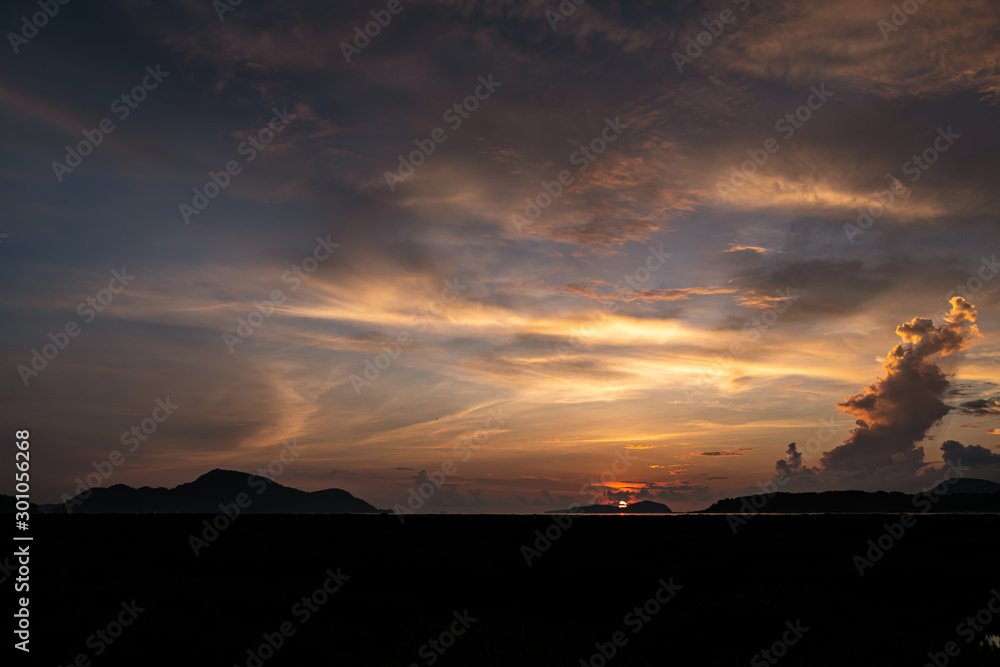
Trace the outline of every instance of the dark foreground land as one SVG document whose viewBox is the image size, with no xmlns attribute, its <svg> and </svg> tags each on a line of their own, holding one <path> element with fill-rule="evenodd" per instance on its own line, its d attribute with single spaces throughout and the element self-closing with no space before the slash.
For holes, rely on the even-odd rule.
<svg viewBox="0 0 1000 667">
<path fill-rule="evenodd" d="M 899 515 L 757 516 L 733 533 L 725 516 L 574 516 L 566 530 L 558 529 L 555 516 L 410 516 L 404 526 L 392 515 L 241 516 L 195 557 L 188 536 L 203 534 L 205 516 L 33 516 L 31 556 L 32 664 L 157 665 L 449 666 L 708 665 L 925 665 L 937 653 L 939 665 L 998 665 L 1000 652 L 979 645 L 985 634 L 1000 634 L 1000 613 L 978 632 L 961 622 L 982 612 L 1000 584 L 1000 515 L 926 515 L 897 538 L 882 538 L 889 550 L 860 576 L 852 557 L 865 554 Z M 522 550 L 547 528 L 556 539 L 527 566 Z M 342 575 L 340 589 L 328 596 L 317 592 L 336 586 L 327 571 Z M 134 601 L 140 609 L 133 620 L 123 609 Z M 119 616 L 131 623 L 117 634 Z M 661 581 L 674 584 L 673 593 L 662 589 Z M 954 641 L 955 658 L 943 652 Z"/>
</svg>

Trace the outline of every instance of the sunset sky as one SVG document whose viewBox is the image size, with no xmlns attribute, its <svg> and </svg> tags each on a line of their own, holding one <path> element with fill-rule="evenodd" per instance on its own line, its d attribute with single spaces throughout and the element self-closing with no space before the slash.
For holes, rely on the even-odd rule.
<svg viewBox="0 0 1000 667">
<path fill-rule="evenodd" d="M 556 0 L 434 1 L 370 2 L 244 2 L 222 14 L 207 0 L 65 4 L 31 39 L 8 41 L 0 93 L 5 130 L 0 257 L 4 426 L 32 431 L 34 501 L 54 502 L 118 450 L 124 458 L 100 484 L 175 486 L 217 467 L 255 473 L 295 443 L 301 452 L 274 479 L 308 491 L 336 486 L 387 509 L 451 460 L 456 468 L 420 511 L 527 512 L 586 502 L 653 499 L 683 511 L 755 489 L 782 468 L 792 469 L 789 490 L 835 488 L 918 490 L 939 481 L 947 453 L 974 477 L 1000 481 L 1000 226 L 1000 7 L 992 0 L 930 1 L 894 18 L 890 2 L 843 0 L 680 2 L 585 2 L 563 17 Z M 15 1 L 1 12 L 4 30 L 19 34 L 36 4 Z M 84 131 L 101 142 L 78 162 L 66 150 L 86 141 Z M 389 21 L 360 40 L 373 11 Z M 580 490 L 617 465 L 591 495 Z"/>
</svg>

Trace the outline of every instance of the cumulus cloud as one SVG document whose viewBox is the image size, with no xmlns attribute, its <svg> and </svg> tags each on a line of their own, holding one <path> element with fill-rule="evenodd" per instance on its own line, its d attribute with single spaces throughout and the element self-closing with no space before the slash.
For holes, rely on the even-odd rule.
<svg viewBox="0 0 1000 667">
<path fill-rule="evenodd" d="M 857 417 L 857 426 L 843 444 L 823 454 L 822 465 L 827 470 L 849 472 L 892 467 L 916 470 L 923 465 L 924 450 L 916 445 L 925 439 L 930 428 L 951 410 L 941 399 L 949 387 L 949 381 L 936 362 L 940 358 L 964 349 L 978 334 L 976 308 L 960 297 L 951 298 L 951 310 L 938 327 L 930 319 L 916 318 L 897 327 L 896 332 L 903 342 L 894 347 L 886 357 L 884 377 L 838 405 L 848 414 Z"/>
<path fill-rule="evenodd" d="M 773 479 L 778 482 L 781 490 L 788 491 L 797 491 L 816 490 L 818 485 L 822 484 L 818 471 L 805 465 L 802 459 L 803 454 L 798 450 L 795 442 L 788 444 L 785 454 L 785 458 L 776 461 Z"/>
<path fill-rule="evenodd" d="M 781 475 L 792 475 L 801 471 L 803 467 L 802 458 L 802 454 L 797 449 L 795 442 L 789 444 L 786 453 L 786 458 L 778 460 L 775 465 L 776 469 L 775 472 L 776 476 Z"/>
<path fill-rule="evenodd" d="M 981 416 L 992 414 L 996 407 L 995 399 L 981 399 L 966 402 L 954 409 L 940 400 L 950 394 L 950 382 L 938 364 L 940 359 L 964 349 L 978 334 L 976 308 L 959 296 L 951 299 L 951 308 L 939 326 L 929 319 L 915 318 L 897 327 L 896 334 L 903 340 L 886 355 L 884 368 L 886 375 L 838 405 L 844 412 L 856 418 L 856 426 L 843 444 L 823 453 L 819 467 L 809 468 L 803 464 L 802 455 L 794 442 L 788 445 L 784 458 L 775 462 L 774 479 L 780 480 L 785 490 L 802 490 L 848 484 L 854 487 L 890 483 L 899 484 L 914 480 L 925 463 L 923 447 L 917 445 L 928 437 L 929 430 L 951 411 L 966 415 Z M 962 460 L 962 464 L 978 467 L 992 465 L 1000 460 L 1000 455 L 976 445 L 968 446 L 949 440 L 941 448 L 946 462 Z"/>
</svg>

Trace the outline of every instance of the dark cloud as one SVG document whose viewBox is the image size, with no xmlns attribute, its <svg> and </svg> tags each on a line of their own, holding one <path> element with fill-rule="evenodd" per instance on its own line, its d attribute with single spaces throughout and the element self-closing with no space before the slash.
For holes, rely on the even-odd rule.
<svg viewBox="0 0 1000 667">
<path fill-rule="evenodd" d="M 788 312 L 781 316 L 795 319 L 820 315 L 850 316 L 861 305 L 879 296 L 895 284 L 892 278 L 899 268 L 883 264 L 875 267 L 867 266 L 862 259 L 816 259 L 797 261 L 783 257 L 775 258 L 754 256 L 752 265 L 738 271 L 728 282 L 742 294 L 746 302 L 753 303 L 761 299 L 772 298 L 780 291 L 788 291 L 797 296 Z"/>
<path fill-rule="evenodd" d="M 775 465 L 775 472 L 776 476 L 784 475 L 789 476 L 800 472 L 803 466 L 802 461 L 802 454 L 797 450 L 796 443 L 792 442 L 788 446 L 785 459 L 779 459 Z"/>
<path fill-rule="evenodd" d="M 993 453 L 986 448 L 978 445 L 965 445 L 953 440 L 948 440 L 941 445 L 942 457 L 946 462 L 971 468 L 1000 467 L 1000 453 Z"/>
<path fill-rule="evenodd" d="M 955 410 L 962 414 L 976 417 L 993 416 L 1000 415 L 1000 397 L 995 397 L 984 399 L 978 399 L 961 403 Z"/>
<path fill-rule="evenodd" d="M 814 490 L 819 481 L 819 471 L 804 465 L 802 459 L 802 453 L 798 449 L 795 442 L 788 444 L 785 454 L 785 458 L 776 461 L 773 479 L 784 490 Z"/>
<path fill-rule="evenodd" d="M 845 443 L 822 455 L 822 466 L 831 471 L 875 470 L 892 466 L 915 471 L 923 465 L 923 448 L 916 445 L 927 437 L 928 430 L 950 411 L 941 399 L 951 383 L 936 362 L 939 358 L 959 351 L 978 335 L 976 324 L 977 310 L 959 296 L 951 300 L 952 308 L 941 325 L 934 325 L 930 319 L 916 318 L 897 327 L 896 333 L 904 341 L 889 352 L 884 368 L 886 376 L 838 405 L 848 414 L 857 417 L 857 426 Z"/>
<path fill-rule="evenodd" d="M 683 483 L 668 486 L 654 483 L 649 483 L 638 491 L 630 494 L 637 500 L 653 500 L 661 502 L 685 502 L 695 500 L 708 500 L 712 498 L 707 486 Z"/>
</svg>

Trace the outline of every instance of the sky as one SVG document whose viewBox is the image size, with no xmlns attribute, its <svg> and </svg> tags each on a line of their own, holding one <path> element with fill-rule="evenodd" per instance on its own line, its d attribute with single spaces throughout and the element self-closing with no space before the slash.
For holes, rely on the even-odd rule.
<svg viewBox="0 0 1000 667">
<path fill-rule="evenodd" d="M 381 508 L 409 504 L 421 512 L 532 512 L 578 503 L 655 500 L 686 511 L 778 482 L 784 491 L 847 488 L 917 491 L 938 483 L 949 467 L 965 476 L 1000 481 L 1000 283 L 997 175 L 1000 171 L 1000 7 L 990 0 L 890 4 L 857 0 L 676 2 L 523 1 L 261 2 L 115 0 L 61 5 L 50 18 L 29 2 L 6 3 L 0 19 L 8 36 L 0 87 L 4 132 L 0 282 L 3 421 L 7 430 L 31 429 L 33 500 L 50 503 L 87 485 L 176 486 L 215 468 L 260 472 L 302 490 L 341 487 Z"/>
</svg>

